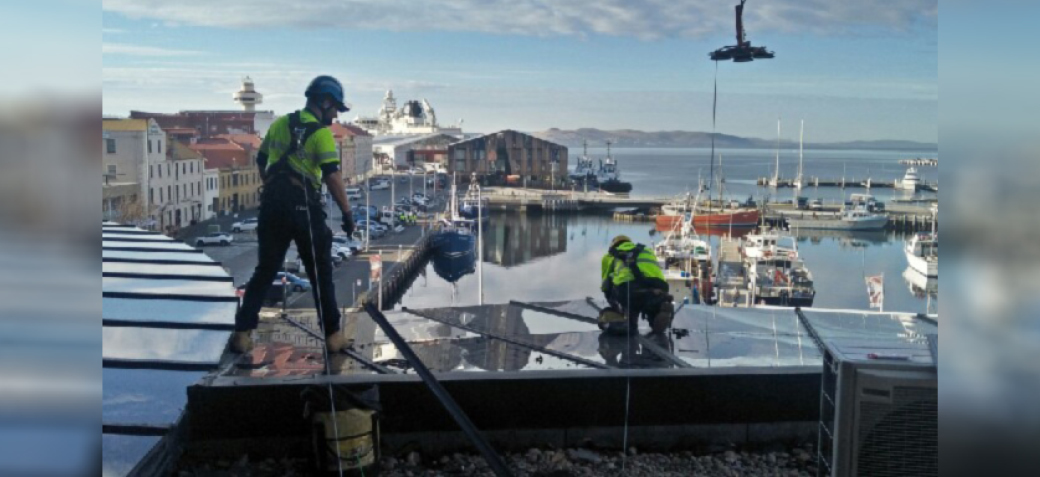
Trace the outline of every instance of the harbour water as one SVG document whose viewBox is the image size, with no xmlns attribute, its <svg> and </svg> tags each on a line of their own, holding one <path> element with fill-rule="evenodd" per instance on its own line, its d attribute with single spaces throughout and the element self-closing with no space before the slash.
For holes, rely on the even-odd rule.
<svg viewBox="0 0 1040 477">
<path fill-rule="evenodd" d="M 694 148 L 639 148 L 615 149 L 610 152 L 619 161 L 623 180 L 633 183 L 632 196 L 665 196 L 697 191 L 699 176 L 708 187 L 712 169 L 710 149 Z M 822 180 L 840 180 L 843 176 L 850 180 L 892 181 L 904 177 L 907 167 L 899 164 L 898 160 L 920 157 L 936 157 L 936 153 L 884 151 L 828 150 L 805 150 L 804 155 L 803 178 L 818 177 Z M 774 150 L 758 149 L 716 149 L 715 171 L 718 175 L 718 155 L 722 155 L 722 172 L 725 179 L 724 193 L 727 198 L 743 200 L 750 196 L 760 199 L 767 197 L 777 200 L 790 200 L 798 194 L 792 189 L 771 189 L 757 185 L 757 179 L 775 174 L 776 154 Z M 874 188 L 870 191 L 880 200 L 907 199 L 935 199 L 937 194 L 924 191 L 914 193 L 882 188 Z M 780 152 L 780 176 L 784 179 L 792 179 L 798 175 L 798 151 L 785 149 Z M 800 195 L 813 199 L 819 198 L 827 202 L 836 202 L 842 199 L 842 189 L 835 187 L 805 187 Z M 918 167 L 922 182 L 933 184 L 938 182 L 938 167 Z M 594 158 L 603 158 L 606 153 L 606 149 L 590 148 L 588 154 Z M 849 186 L 844 194 L 866 192 L 863 188 Z M 719 193 L 713 188 L 714 198 Z"/>
<path fill-rule="evenodd" d="M 588 296 L 599 297 L 600 260 L 612 237 L 622 233 L 646 245 L 664 238 L 650 223 L 620 223 L 607 216 L 588 215 L 493 213 L 484 236 L 483 302 L 491 305 L 512 300 L 527 301 L 571 300 Z M 865 276 L 885 275 L 884 311 L 927 312 L 937 312 L 937 279 L 928 280 L 908 269 L 903 247 L 907 235 L 893 232 L 866 232 L 798 231 L 798 242 L 801 255 L 814 276 L 816 291 L 815 307 L 866 310 L 869 306 Z M 612 154 L 620 161 L 624 180 L 633 182 L 633 196 L 663 196 L 696 190 L 699 171 L 706 183 L 710 174 L 709 151 L 701 149 L 613 149 Z M 813 150 L 805 152 L 804 176 L 827 178 L 853 177 L 886 180 L 901 178 L 906 169 L 898 160 L 916 157 L 921 154 L 890 151 L 835 151 Z M 767 150 L 723 150 L 726 196 L 741 200 L 752 194 L 755 198 L 791 199 L 797 193 L 791 189 L 772 190 L 755 185 L 756 178 L 772 174 L 776 152 Z M 417 308 L 479 304 L 477 273 L 466 274 L 452 284 L 439 277 L 431 263 L 402 298 L 402 305 Z M 881 200 L 916 198 L 928 200 L 938 197 L 932 192 L 909 193 L 877 188 L 871 192 Z M 843 200 L 841 188 L 804 188 L 801 195 L 830 202 Z M 797 172 L 797 151 L 781 151 L 781 177 L 794 177 Z M 924 182 L 938 181 L 938 168 L 924 167 L 919 169 Z M 725 230 L 714 230 L 710 238 L 715 251 Z M 605 150 L 589 149 L 592 157 L 603 157 Z M 846 193 L 863 192 L 863 188 L 847 188 Z"/>
<path fill-rule="evenodd" d="M 619 223 L 606 216 L 494 213 L 485 232 L 483 274 L 484 304 L 499 304 L 511 301 L 559 301 L 601 296 L 599 289 L 600 261 L 612 237 L 621 233 L 647 245 L 664 238 L 650 223 Z M 801 231 L 798 238 L 799 250 L 814 276 L 817 293 L 814 307 L 868 310 L 868 300 L 865 276 L 884 274 L 885 288 L 884 311 L 926 312 L 929 303 L 935 313 L 937 306 L 937 281 L 920 278 L 918 284 L 912 285 L 903 274 L 908 268 L 903 250 L 904 235 L 888 232 L 848 233 L 817 231 Z M 401 305 L 416 308 L 475 305 L 479 303 L 477 272 L 466 274 L 451 284 L 436 273 L 432 261 L 403 296 Z M 718 249 L 719 236 L 710 236 L 713 248 Z M 930 301 L 924 290 L 930 287 L 933 293 Z"/>
</svg>

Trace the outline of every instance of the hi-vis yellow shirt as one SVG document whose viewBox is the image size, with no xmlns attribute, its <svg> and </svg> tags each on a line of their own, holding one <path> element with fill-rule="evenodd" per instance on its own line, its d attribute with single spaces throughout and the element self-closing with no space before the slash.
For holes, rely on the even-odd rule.
<svg viewBox="0 0 1040 477">
<path fill-rule="evenodd" d="M 308 138 L 302 149 L 288 157 L 289 165 L 295 170 L 311 180 L 315 188 L 320 189 L 322 178 L 322 166 L 328 164 L 338 164 L 339 160 L 334 137 L 328 127 L 322 127 Z M 274 121 L 264 139 L 259 151 L 267 154 L 268 159 L 267 170 L 280 160 L 282 156 L 290 147 L 291 135 L 289 128 L 289 116 L 285 115 Z M 300 115 L 300 123 L 318 123 L 317 119 L 308 110 L 301 110 Z"/>
</svg>

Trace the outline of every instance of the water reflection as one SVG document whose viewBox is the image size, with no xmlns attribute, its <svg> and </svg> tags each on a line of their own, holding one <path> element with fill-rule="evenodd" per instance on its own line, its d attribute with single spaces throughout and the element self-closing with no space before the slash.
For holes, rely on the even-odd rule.
<svg viewBox="0 0 1040 477">
<path fill-rule="evenodd" d="M 549 215 L 493 213 L 486 231 L 482 287 L 484 303 L 504 303 L 514 300 L 529 302 L 565 301 L 601 296 L 599 275 L 601 259 L 613 237 L 621 233 L 649 246 L 664 238 L 651 222 L 615 222 L 610 216 L 592 215 Z M 907 264 L 903 248 L 903 233 L 887 232 L 794 231 L 799 241 L 799 251 L 816 280 L 817 295 L 815 307 L 843 309 L 868 309 L 868 298 L 863 276 L 884 275 L 886 284 L 885 309 L 915 312 L 925 311 L 927 298 L 913 293 L 904 284 L 901 275 Z M 402 299 L 402 305 L 410 308 L 425 309 L 457 305 L 474 305 L 480 303 L 477 291 L 481 287 L 476 273 L 464 274 L 455 283 L 439 277 L 432 262 L 426 270 L 425 278 L 417 280 Z M 704 234 L 715 250 L 719 250 L 720 236 Z M 520 232 L 533 233 L 530 240 Z M 734 235 L 749 231 L 734 229 Z"/>
<path fill-rule="evenodd" d="M 518 214 L 492 216 L 489 226 L 484 231 L 484 261 L 506 267 L 510 267 L 530 262 L 538 259 L 567 252 L 568 224 L 570 217 L 552 214 Z"/>
</svg>

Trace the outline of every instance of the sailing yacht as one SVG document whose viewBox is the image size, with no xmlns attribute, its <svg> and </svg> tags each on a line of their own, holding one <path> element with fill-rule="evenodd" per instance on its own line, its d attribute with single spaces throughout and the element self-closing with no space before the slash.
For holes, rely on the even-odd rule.
<svg viewBox="0 0 1040 477">
<path fill-rule="evenodd" d="M 796 190 L 800 191 L 804 185 L 803 172 L 804 150 L 804 120 L 801 120 L 801 126 L 799 148 L 799 164 L 798 173 L 793 185 Z"/>
<path fill-rule="evenodd" d="M 779 161 L 780 155 L 781 125 L 781 121 L 778 117 L 778 130 L 776 148 L 776 162 L 775 171 L 773 176 L 768 182 L 768 186 L 774 188 L 778 187 L 780 183 L 780 171 L 779 169 L 780 165 Z"/>
</svg>

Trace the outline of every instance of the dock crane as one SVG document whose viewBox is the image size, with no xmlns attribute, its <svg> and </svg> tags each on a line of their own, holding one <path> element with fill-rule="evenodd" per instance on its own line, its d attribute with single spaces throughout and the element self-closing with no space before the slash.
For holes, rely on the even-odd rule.
<svg viewBox="0 0 1040 477">
<path fill-rule="evenodd" d="M 721 48 L 710 53 L 711 60 L 716 61 L 725 61 L 732 60 L 738 63 L 750 62 L 756 59 L 771 59 L 775 57 L 775 53 L 767 50 L 766 46 L 752 46 L 750 41 L 746 37 L 746 32 L 743 25 L 743 18 L 744 7 L 747 0 L 741 0 L 739 5 L 735 5 L 736 15 L 736 34 L 737 44 Z"/>
</svg>

